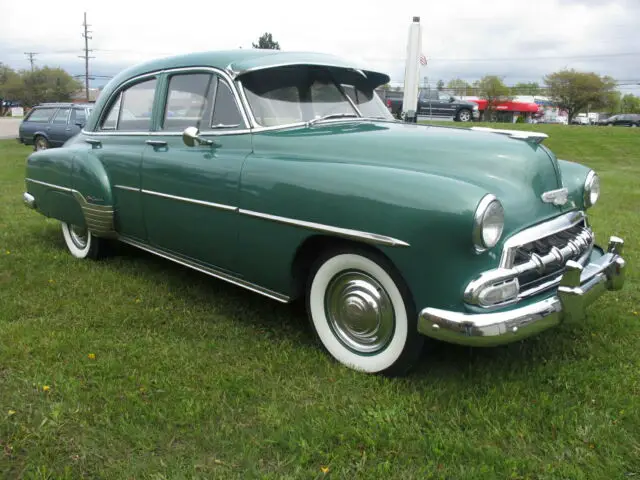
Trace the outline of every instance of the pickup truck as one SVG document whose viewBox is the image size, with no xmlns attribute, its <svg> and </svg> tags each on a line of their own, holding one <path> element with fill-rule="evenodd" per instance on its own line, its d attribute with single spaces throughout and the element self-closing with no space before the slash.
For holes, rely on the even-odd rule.
<svg viewBox="0 0 640 480">
<path fill-rule="evenodd" d="M 418 109 L 418 115 L 423 116 L 448 118 L 453 117 L 454 121 L 467 122 L 479 119 L 479 111 L 478 106 L 475 102 L 460 100 L 447 93 L 435 90 L 423 89 L 419 93 L 417 111 Z M 396 118 L 400 118 L 402 113 L 403 99 L 403 92 L 387 91 L 385 97 L 386 104 L 390 111 Z"/>
</svg>

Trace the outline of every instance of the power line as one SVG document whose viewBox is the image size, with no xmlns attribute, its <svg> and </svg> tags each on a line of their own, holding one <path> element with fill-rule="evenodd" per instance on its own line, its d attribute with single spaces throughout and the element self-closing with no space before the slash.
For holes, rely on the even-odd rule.
<svg viewBox="0 0 640 480">
<path fill-rule="evenodd" d="M 88 40 L 93 38 L 88 35 L 92 31 L 88 30 L 89 25 L 87 23 L 87 16 L 85 11 L 84 14 L 84 23 L 83 21 L 84 33 L 81 35 L 84 37 L 85 41 L 84 56 L 80 56 L 79 58 L 85 58 L 85 85 L 86 99 L 87 103 L 90 99 L 89 86 L 89 58 L 96 58 L 94 57 L 90 57 L 89 54 L 90 51 L 88 47 Z"/>
<path fill-rule="evenodd" d="M 31 68 L 32 73 L 34 69 L 34 57 L 39 53 L 37 52 L 24 52 L 24 54 L 28 56 Z"/>
</svg>

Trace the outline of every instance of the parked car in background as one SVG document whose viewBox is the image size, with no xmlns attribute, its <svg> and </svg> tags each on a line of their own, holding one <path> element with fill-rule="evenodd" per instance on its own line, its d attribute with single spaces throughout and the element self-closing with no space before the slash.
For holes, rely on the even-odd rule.
<svg viewBox="0 0 640 480">
<path fill-rule="evenodd" d="M 418 96 L 417 113 L 420 116 L 428 116 L 434 118 L 452 118 L 456 121 L 463 122 L 469 122 L 479 119 L 479 108 L 477 103 L 471 101 L 461 100 L 447 93 L 441 91 L 429 89 L 421 89 Z M 400 118 L 403 110 L 403 93 L 399 92 L 387 92 L 386 104 L 390 111 L 396 118 Z"/>
<path fill-rule="evenodd" d="M 86 123 L 93 107 L 93 104 L 53 103 L 44 103 L 33 108 L 20 124 L 18 141 L 26 145 L 33 145 L 36 151 L 43 150 L 53 147 L 60 147 L 69 139 L 78 134 Z"/>
<path fill-rule="evenodd" d="M 589 116 L 585 113 L 579 113 L 572 119 L 571 123 L 577 125 L 588 125 L 590 124 L 590 120 Z"/>
<path fill-rule="evenodd" d="M 395 121 L 374 90 L 389 82 L 389 76 L 329 55 L 246 49 L 234 51 L 189 54 L 143 63 L 118 74 L 105 87 L 84 129 L 61 148 L 30 153 L 26 163 L 24 203 L 39 213 L 59 220 L 67 250 L 78 259 L 94 259 L 106 254 L 107 242 L 116 240 L 284 303 L 299 299 L 305 301 L 311 325 L 320 342 L 336 360 L 359 371 L 401 375 L 418 359 L 425 336 L 457 344 L 486 347 L 514 342 L 566 321 L 580 321 L 588 305 L 607 291 L 623 288 L 625 267 L 622 239 L 611 237 L 605 249 L 597 245 L 587 214 L 600 196 L 600 177 L 589 167 L 557 158 L 542 142 L 548 135 L 538 132 L 411 124 Z M 607 328 L 593 321 L 589 328 Z M 558 333 L 570 335 L 569 326 Z"/>
<path fill-rule="evenodd" d="M 607 121 L 606 125 L 609 126 L 640 127 L 640 114 L 619 114 L 612 117 Z"/>
</svg>

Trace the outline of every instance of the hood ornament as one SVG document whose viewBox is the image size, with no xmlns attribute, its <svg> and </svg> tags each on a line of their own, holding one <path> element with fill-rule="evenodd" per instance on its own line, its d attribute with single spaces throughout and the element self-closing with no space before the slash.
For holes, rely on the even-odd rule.
<svg viewBox="0 0 640 480">
<path fill-rule="evenodd" d="M 551 203 L 554 205 L 561 206 L 566 204 L 568 200 L 568 188 L 563 188 L 554 190 L 544 192 L 541 196 L 542 201 L 546 203 Z"/>
</svg>

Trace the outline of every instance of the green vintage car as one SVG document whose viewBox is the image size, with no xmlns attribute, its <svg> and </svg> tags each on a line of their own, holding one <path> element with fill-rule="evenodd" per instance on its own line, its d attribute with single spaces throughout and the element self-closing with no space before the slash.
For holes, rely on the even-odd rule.
<svg viewBox="0 0 640 480">
<path fill-rule="evenodd" d="M 619 290 L 624 282 L 623 240 L 611 236 L 606 250 L 596 245 L 585 211 L 597 202 L 600 190 L 599 177 L 587 167 L 558 159 L 543 143 L 546 134 L 532 132 L 419 125 L 395 121 L 374 90 L 390 78 L 329 55 L 253 50 L 189 54 L 145 63 L 122 72 L 105 87 L 83 131 L 59 149 L 31 153 L 27 160 L 25 204 L 46 216 L 60 220 L 67 249 L 77 258 L 97 258 L 104 254 L 107 242 L 120 241 L 281 302 L 304 298 L 316 337 L 335 359 L 356 370 L 396 375 L 405 373 L 421 352 L 425 336 L 470 346 L 491 346 L 517 341 L 567 320 L 580 320 L 586 306 L 606 290 Z"/>
</svg>

